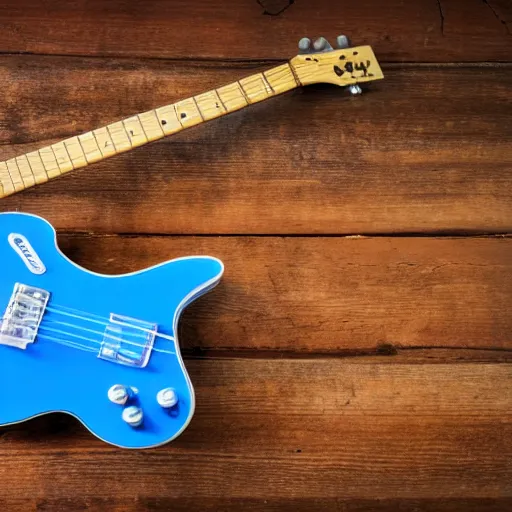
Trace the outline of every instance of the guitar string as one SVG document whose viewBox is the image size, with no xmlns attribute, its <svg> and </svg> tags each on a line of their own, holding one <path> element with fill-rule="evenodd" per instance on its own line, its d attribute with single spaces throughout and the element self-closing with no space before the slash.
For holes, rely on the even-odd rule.
<svg viewBox="0 0 512 512">
<path fill-rule="evenodd" d="M 117 337 L 113 335 L 107 334 L 80 326 L 76 324 L 55 320 L 48 318 L 44 318 L 38 328 L 45 330 L 61 334 L 65 336 L 81 339 L 101 346 L 103 342 L 70 332 L 63 330 L 51 328 L 46 324 L 57 324 L 72 328 L 79 332 L 81 331 L 99 335 L 107 338 L 140 348 L 145 348 L 146 345 L 140 344 Z M 37 336 L 57 341 L 63 344 L 67 344 L 75 348 L 80 348 L 91 351 L 97 351 L 85 345 L 72 342 L 68 340 L 64 340 L 46 335 L 40 335 L 38 332 Z M 65 316 L 69 316 L 96 323 L 108 327 L 109 323 L 91 320 L 90 318 L 80 316 L 58 311 L 58 308 L 51 308 L 54 314 L 61 314 Z M 172 336 L 142 328 L 138 329 L 149 334 L 153 334 L 156 338 L 160 338 L 175 343 L 175 338 Z M 176 352 L 157 348 L 153 346 L 151 350 L 157 352 L 175 355 Z M 128 323 L 119 322 L 115 324 L 120 326 L 135 327 Z M 131 333 L 131 336 L 137 336 L 137 333 Z M 98 315 L 91 315 L 101 319 Z"/>
<path fill-rule="evenodd" d="M 45 340 L 53 341 L 62 345 L 68 346 L 72 348 L 90 352 L 96 353 L 99 352 L 95 349 L 86 345 L 81 344 L 73 342 L 52 336 L 44 334 L 38 334 L 38 338 Z M 171 351 L 161 350 L 163 349 L 157 349 L 153 346 L 152 351 L 173 355 L 176 355 L 176 353 Z M 88 340 L 94 343 L 101 343 L 94 340 Z"/>
<path fill-rule="evenodd" d="M 97 353 L 97 350 L 92 348 L 85 345 L 80 344 L 61 339 L 51 336 L 43 334 L 38 334 L 38 338 L 55 342 L 68 347 L 77 349 L 89 352 Z"/>
<path fill-rule="evenodd" d="M 52 301 L 51 300 L 48 304 L 47 308 L 49 307 L 53 307 L 70 312 L 77 314 L 80 314 L 101 320 L 109 320 L 105 317 L 81 310 L 62 305 L 58 304 L 56 304 Z"/>
<path fill-rule="evenodd" d="M 76 311 L 76 313 L 69 313 L 65 311 L 59 311 L 59 307 L 47 306 L 45 311 L 52 313 L 82 320 L 89 322 L 98 324 L 106 327 L 112 323 L 116 325 L 124 326 L 147 333 L 152 333 L 156 331 L 139 326 L 131 324 L 129 321 L 124 322 L 119 320 L 113 322 L 109 321 L 104 321 L 107 320 L 100 316 L 77 310 L 73 310 L 72 308 L 66 308 L 72 311 Z M 126 318 L 126 320 L 130 320 L 130 318 L 120 316 L 120 318 Z M 137 334 L 133 333 L 129 335 L 135 336 Z M 100 320 L 95 320 L 94 318 L 102 319 Z M 172 337 L 173 341 L 175 339 Z M 75 314 L 80 313 L 82 314 Z"/>
<path fill-rule="evenodd" d="M 86 340 L 98 344 L 102 344 L 102 341 L 92 340 L 84 336 L 71 333 L 58 329 L 48 327 L 47 323 L 61 325 L 72 328 L 78 331 L 82 331 L 87 332 L 101 336 L 133 346 L 140 348 L 146 347 L 146 345 L 132 342 L 116 336 L 91 329 L 76 326 L 75 324 L 48 319 L 44 319 L 38 327 L 44 329 L 62 333 L 68 336 Z M 155 337 L 162 338 L 168 341 L 175 341 L 174 337 L 153 331 L 148 331 L 149 334 L 153 334 Z M 156 351 L 161 350 L 155 348 Z"/>
<path fill-rule="evenodd" d="M 37 337 L 43 339 L 48 339 L 66 345 L 66 344 L 74 348 L 78 348 L 96 353 L 97 349 L 88 346 L 83 344 L 73 342 L 69 340 L 63 340 L 59 338 L 46 334 L 39 334 L 38 332 Z M 45 326 L 39 326 L 44 331 L 49 331 L 57 334 L 61 334 L 65 336 L 75 337 L 79 339 L 93 343 L 101 346 L 103 342 L 82 336 L 75 335 L 61 330 L 49 328 Z M 155 352 L 167 354 L 172 355 L 176 355 L 176 352 L 168 350 L 160 349 L 153 346 L 151 349 L 151 352 L 155 351 Z"/>
<path fill-rule="evenodd" d="M 123 342 L 143 349 L 145 345 L 119 338 L 113 335 L 106 335 L 101 332 L 74 324 L 43 317 L 42 323 L 51 322 L 70 327 L 79 331 L 89 332 L 103 336 L 107 336 L 112 339 Z M 136 326 L 134 326 L 128 322 L 115 322 L 113 325 L 124 326 L 137 329 L 147 334 L 151 334 L 168 341 L 175 343 L 175 337 L 155 331 Z M 111 324 L 109 322 L 99 321 L 91 319 L 86 316 L 77 315 L 58 310 L 58 308 L 49 307 L 47 306 L 46 310 L 53 313 L 95 323 L 106 327 Z M 124 335 L 133 336 L 137 336 L 137 333 L 127 333 Z M 90 315 L 98 318 L 102 318 L 97 315 L 90 314 L 84 312 L 85 315 Z M 65 308 L 71 310 L 73 308 Z"/>
<path fill-rule="evenodd" d="M 111 334 L 106 334 L 102 332 L 80 326 L 76 324 L 65 322 L 43 317 L 40 328 L 47 328 L 45 324 L 52 323 L 69 327 L 77 331 L 81 331 L 99 335 L 117 341 L 122 342 L 135 347 L 144 348 L 146 345 L 123 339 Z M 174 343 L 176 342 L 175 337 L 147 329 L 139 328 L 142 332 L 153 335 L 158 338 Z M 88 340 L 98 344 L 103 343 L 98 341 L 94 341 L 84 337 L 64 331 L 59 331 L 62 333 L 69 336 Z M 90 320 L 85 317 L 64 313 L 56 313 L 61 314 L 89 321 Z M 133 327 L 130 323 L 116 322 L 114 325 Z M 167 351 L 153 347 L 153 350 L 164 353 L 170 353 L 174 354 L 176 352 Z M 109 323 L 93 321 L 106 327 Z M 137 333 L 125 333 L 132 336 L 137 336 Z M 51 307 L 51 311 L 55 312 L 57 310 Z"/>
<path fill-rule="evenodd" d="M 55 324 L 60 325 L 74 329 L 78 331 L 82 331 L 91 333 L 107 337 L 113 340 L 123 342 L 127 344 L 132 345 L 136 347 L 143 347 L 144 345 L 118 337 L 113 334 L 107 334 L 93 329 L 89 329 L 84 327 L 79 327 L 76 325 L 71 323 L 50 319 L 51 318 L 46 319 L 44 317 L 40 325 L 41 326 L 44 324 Z M 133 336 L 138 336 L 134 333 L 124 333 L 124 335 Z M 149 334 L 157 334 L 156 332 L 152 331 L 148 331 Z"/>
</svg>

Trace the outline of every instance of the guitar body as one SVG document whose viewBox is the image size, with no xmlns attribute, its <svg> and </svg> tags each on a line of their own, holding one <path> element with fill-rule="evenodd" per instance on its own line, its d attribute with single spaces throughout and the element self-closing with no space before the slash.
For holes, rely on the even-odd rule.
<svg viewBox="0 0 512 512">
<path fill-rule="evenodd" d="M 215 258 L 197 256 L 178 259 L 132 274 L 109 276 L 89 272 L 70 261 L 57 249 L 55 231 L 51 225 L 39 217 L 16 213 L 0 213 L 0 313 L 3 317 L 0 333 L 0 387 L 2 394 L 0 425 L 13 424 L 50 412 L 65 412 L 77 418 L 95 435 L 106 442 L 125 448 L 144 448 L 157 446 L 172 440 L 186 428 L 194 412 L 194 391 L 181 358 L 177 338 L 178 319 L 185 306 L 217 284 L 223 272 L 223 264 Z M 161 390 L 169 390 L 164 398 L 156 399 Z"/>
</svg>

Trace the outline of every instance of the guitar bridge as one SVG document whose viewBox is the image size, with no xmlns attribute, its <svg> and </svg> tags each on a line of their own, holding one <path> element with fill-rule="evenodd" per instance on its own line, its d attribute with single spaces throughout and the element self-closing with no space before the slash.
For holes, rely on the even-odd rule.
<svg viewBox="0 0 512 512">
<path fill-rule="evenodd" d="M 11 297 L 2 318 L 0 326 L 0 345 L 7 345 L 25 350 L 28 344 L 34 343 L 43 316 L 50 296 L 49 292 L 41 289 L 18 283 L 16 283 Z"/>
<path fill-rule="evenodd" d="M 124 365 L 141 368 L 147 365 L 153 346 L 157 330 L 157 325 L 147 322 L 119 315 L 111 314 L 110 321 L 105 330 L 103 340 L 98 357 L 102 359 Z"/>
</svg>

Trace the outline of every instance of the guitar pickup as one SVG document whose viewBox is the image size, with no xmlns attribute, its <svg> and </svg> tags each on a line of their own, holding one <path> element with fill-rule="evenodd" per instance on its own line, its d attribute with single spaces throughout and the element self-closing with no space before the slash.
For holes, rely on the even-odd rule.
<svg viewBox="0 0 512 512">
<path fill-rule="evenodd" d="M 0 345 L 7 345 L 25 350 L 28 344 L 34 343 L 42 319 L 50 296 L 49 292 L 42 289 L 29 286 L 24 284 L 16 283 L 11 297 L 2 318 L 0 326 Z"/>
<path fill-rule="evenodd" d="M 139 320 L 111 313 L 110 322 L 106 327 L 103 339 L 98 356 L 102 359 L 124 365 L 141 368 L 145 367 L 149 360 L 153 346 L 157 330 L 157 325 L 149 322 Z"/>
</svg>

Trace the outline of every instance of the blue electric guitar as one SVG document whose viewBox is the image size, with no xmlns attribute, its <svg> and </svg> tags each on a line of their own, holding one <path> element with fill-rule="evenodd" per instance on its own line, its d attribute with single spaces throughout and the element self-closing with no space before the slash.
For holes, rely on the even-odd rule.
<svg viewBox="0 0 512 512">
<path fill-rule="evenodd" d="M 59 251 L 53 226 L 41 218 L 21 213 L 1 213 L 0 218 L 0 310 L 2 315 L 0 327 L 0 387 L 2 394 L 0 426 L 15 423 L 58 410 L 75 416 L 95 435 L 106 442 L 125 448 L 146 448 L 164 444 L 179 435 L 189 423 L 194 411 L 194 392 L 181 357 L 177 340 L 177 326 L 180 313 L 190 302 L 216 285 L 223 272 L 223 263 L 213 257 L 195 256 L 176 259 L 140 272 L 118 276 L 107 276 L 90 272 L 76 265 Z"/>
</svg>

